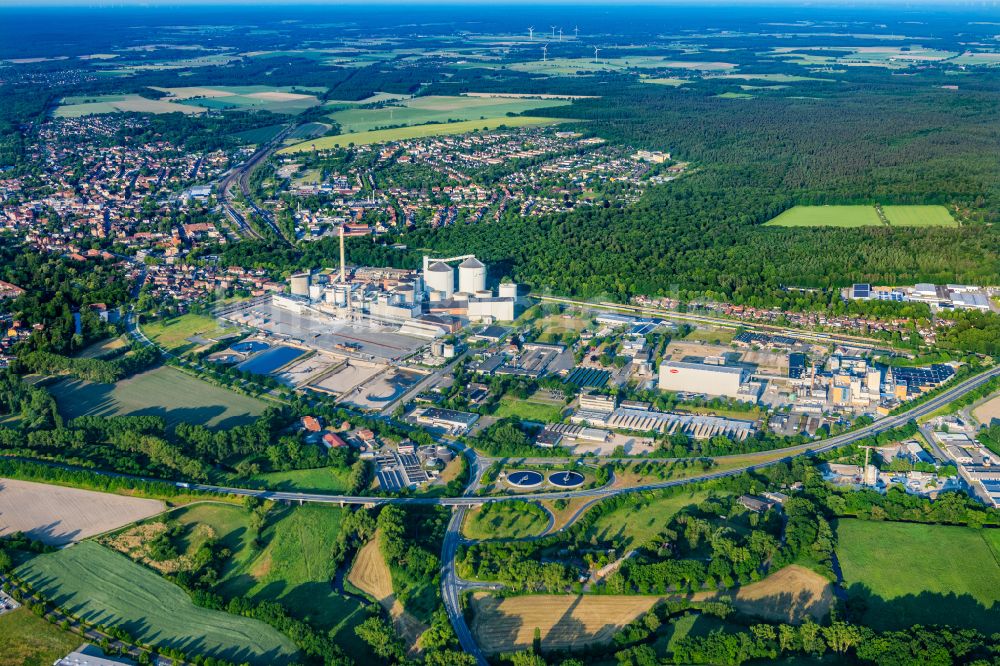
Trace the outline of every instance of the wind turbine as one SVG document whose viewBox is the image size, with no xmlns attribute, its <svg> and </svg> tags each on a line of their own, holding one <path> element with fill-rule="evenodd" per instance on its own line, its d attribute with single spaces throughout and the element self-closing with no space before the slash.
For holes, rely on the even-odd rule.
<svg viewBox="0 0 1000 666">
<path fill-rule="evenodd" d="M 534 27 L 532 26 L 528 28 L 529 36 L 529 40 L 533 40 L 533 35 Z"/>
<path fill-rule="evenodd" d="M 575 26 L 574 29 L 574 34 L 575 38 L 578 38 L 579 30 L 578 26 Z"/>
<path fill-rule="evenodd" d="M 555 34 L 556 26 L 552 25 L 554 26 L 550 26 L 551 30 L 551 38 L 555 39 Z"/>
<path fill-rule="evenodd" d="M 598 58 L 598 54 L 600 50 L 598 46 L 594 46 L 594 56 L 595 62 L 599 62 Z"/>
<path fill-rule="evenodd" d="M 543 56 L 543 63 L 547 61 L 547 57 L 548 43 L 544 44 L 542 48 Z"/>
<path fill-rule="evenodd" d="M 562 28 L 559 28 L 559 40 L 561 43 L 563 35 L 563 31 Z"/>
</svg>

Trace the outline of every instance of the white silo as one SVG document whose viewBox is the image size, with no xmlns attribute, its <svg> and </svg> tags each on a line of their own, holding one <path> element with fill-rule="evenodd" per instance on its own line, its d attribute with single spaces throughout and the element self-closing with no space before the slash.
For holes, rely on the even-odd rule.
<svg viewBox="0 0 1000 666">
<path fill-rule="evenodd" d="M 518 294 L 518 285 L 515 283 L 501 283 L 499 286 L 499 297 L 504 298 L 512 298 L 516 299 Z"/>
<path fill-rule="evenodd" d="M 454 271 L 452 267 L 442 262 L 435 262 L 429 266 L 425 272 L 424 278 L 428 291 L 438 291 L 443 293 L 446 298 L 451 297 L 455 289 L 455 284 Z"/>
<path fill-rule="evenodd" d="M 470 257 L 461 263 L 458 268 L 459 286 L 459 291 L 469 294 L 474 294 L 485 289 L 486 283 L 486 269 L 485 265 L 474 257 Z"/>
<path fill-rule="evenodd" d="M 308 289 L 310 301 L 317 302 L 322 299 L 323 285 L 319 284 L 311 284 Z"/>
</svg>

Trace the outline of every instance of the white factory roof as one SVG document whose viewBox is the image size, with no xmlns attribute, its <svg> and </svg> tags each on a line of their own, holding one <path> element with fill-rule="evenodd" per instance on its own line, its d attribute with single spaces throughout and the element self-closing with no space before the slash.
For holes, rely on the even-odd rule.
<svg viewBox="0 0 1000 666">
<path fill-rule="evenodd" d="M 676 361 L 667 361 L 662 364 L 669 368 L 699 370 L 720 373 L 741 375 L 745 370 L 739 366 L 732 366 Z"/>
</svg>

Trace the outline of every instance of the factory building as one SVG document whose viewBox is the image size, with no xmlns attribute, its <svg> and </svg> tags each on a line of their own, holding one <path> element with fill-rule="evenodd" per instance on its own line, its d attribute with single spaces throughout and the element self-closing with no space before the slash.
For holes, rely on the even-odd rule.
<svg viewBox="0 0 1000 666">
<path fill-rule="evenodd" d="M 428 291 L 439 292 L 445 298 L 450 298 L 453 294 L 455 290 L 455 278 L 453 268 L 444 262 L 435 262 L 427 268 L 424 275 L 424 279 Z"/>
<path fill-rule="evenodd" d="M 515 300 L 510 298 L 471 298 L 468 302 L 467 316 L 470 320 L 484 322 L 505 321 L 513 321 L 515 317 Z"/>
<path fill-rule="evenodd" d="M 659 367 L 659 381 L 658 385 L 661 390 L 702 394 L 709 396 L 723 396 L 735 399 L 743 399 L 747 397 L 740 393 L 740 388 L 749 373 L 743 367 L 672 361 L 666 361 Z"/>
<path fill-rule="evenodd" d="M 306 297 L 310 297 L 311 275 L 309 272 L 304 272 L 291 275 L 290 280 L 290 290 L 293 295 Z"/>
<path fill-rule="evenodd" d="M 475 294 L 486 290 L 486 266 L 474 257 L 469 257 L 458 266 L 458 275 L 459 291 L 468 294 Z"/>
</svg>

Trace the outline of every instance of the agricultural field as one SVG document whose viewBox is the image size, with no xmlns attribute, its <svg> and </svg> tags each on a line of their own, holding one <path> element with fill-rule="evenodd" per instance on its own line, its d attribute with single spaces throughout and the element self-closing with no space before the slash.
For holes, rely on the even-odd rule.
<svg viewBox="0 0 1000 666">
<path fill-rule="evenodd" d="M 565 106 L 568 102 L 561 100 L 518 99 L 472 96 L 423 96 L 376 108 L 350 108 L 333 113 L 329 116 L 339 124 L 343 134 L 369 131 L 373 129 L 404 125 L 409 126 L 430 123 L 445 123 L 506 117 L 509 114 L 519 114 L 535 109 Z"/>
<path fill-rule="evenodd" d="M 550 522 L 550 517 L 547 512 L 534 503 L 520 502 L 508 502 L 495 504 L 486 504 L 468 511 L 462 527 L 463 536 L 470 539 L 479 540 L 532 537 L 544 533 Z"/>
<path fill-rule="evenodd" d="M 348 574 L 347 581 L 376 600 L 389 614 L 397 631 L 408 646 L 415 646 L 420 636 L 429 628 L 403 608 L 402 604 L 396 599 L 392 584 L 391 573 L 380 550 L 379 536 L 377 535 L 359 550 Z"/>
<path fill-rule="evenodd" d="M 474 615 L 471 627 L 482 648 L 490 654 L 530 647 L 534 639 L 535 629 L 539 630 L 543 649 L 558 649 L 597 643 L 606 643 L 619 628 L 634 620 L 666 597 L 630 595 L 526 595 L 501 599 L 479 592 L 471 598 Z M 756 583 L 740 588 L 733 597 L 733 604 L 740 612 L 777 621 L 803 622 L 807 617 L 818 621 L 828 614 L 834 600 L 832 583 L 820 575 L 798 566 L 789 566 Z M 719 593 L 700 593 L 694 596 L 695 602 L 726 596 Z M 711 623 L 711 629 L 719 626 L 719 622 L 713 619 Z M 665 643 L 670 641 L 669 636 L 661 640 Z"/>
<path fill-rule="evenodd" d="M 207 109 L 220 110 L 243 110 L 252 109 L 268 111 L 275 113 L 294 115 L 321 103 L 316 95 L 325 92 L 325 88 L 309 87 L 280 87 L 260 85 L 241 86 L 153 88 L 168 95 L 162 101 L 173 102 L 201 110 Z"/>
<path fill-rule="evenodd" d="M 235 333 L 237 329 L 222 323 L 218 320 L 210 316 L 191 313 L 168 319 L 154 321 L 142 324 L 142 332 L 159 346 L 175 354 L 180 355 L 192 350 L 209 345 L 225 335 Z"/>
<path fill-rule="evenodd" d="M 542 649 L 555 650 L 581 646 L 585 644 L 608 642 L 616 631 L 653 607 L 661 598 L 653 596 L 590 595 L 525 595 L 502 599 L 478 592 L 471 599 L 474 616 L 470 627 L 483 651 L 489 654 L 531 648 L 537 627 L 540 633 Z"/>
<path fill-rule="evenodd" d="M 290 640 L 264 623 L 243 617 L 195 606 L 185 591 L 124 556 L 89 540 L 60 551 L 35 557 L 17 569 L 16 574 L 71 613 L 89 622 L 122 627 L 140 640 L 184 650 L 196 645 L 198 652 L 237 663 L 247 662 L 255 665 L 290 664 L 296 660 L 297 650 Z"/>
<path fill-rule="evenodd" d="M 891 226 L 922 227 L 937 226 L 955 227 L 959 225 L 944 206 L 924 205 L 907 206 L 903 205 L 891 205 L 883 207 L 883 212 Z"/>
<path fill-rule="evenodd" d="M 197 114 L 205 112 L 204 108 L 175 103 L 171 101 L 149 99 L 136 94 L 123 94 L 119 95 L 110 95 L 67 98 L 54 110 L 55 117 L 64 118 L 74 118 L 91 115 L 106 114 L 120 112 L 133 112 L 159 114 L 172 113 Z"/>
<path fill-rule="evenodd" d="M 258 400 L 208 383 L 168 366 L 162 366 L 113 384 L 100 384 L 72 379 L 63 379 L 48 387 L 57 402 L 61 414 L 66 420 L 86 415 L 112 416 L 129 415 L 152 415 L 164 417 L 169 428 L 181 422 L 199 423 L 211 428 L 227 428 L 252 422 L 264 410 L 264 404 Z"/>
<path fill-rule="evenodd" d="M 548 74 L 560 76 L 568 76 L 605 71 L 623 71 L 633 69 L 678 69 L 702 71 L 723 71 L 735 68 L 737 64 L 717 61 L 681 61 L 662 56 L 638 56 L 628 58 L 594 59 L 590 57 L 574 58 L 550 58 L 544 61 L 540 60 L 514 63 L 508 66 L 511 70 L 535 74 Z"/>
<path fill-rule="evenodd" d="M 676 87 L 692 82 L 686 79 L 670 77 L 655 77 L 653 78 L 644 78 L 640 80 L 644 83 Z"/>
<path fill-rule="evenodd" d="M 927 525 L 846 519 L 837 523 L 837 553 L 849 595 L 863 598 L 867 604 L 865 623 L 879 630 L 896 629 L 918 624 L 932 624 L 961 619 L 962 627 L 976 628 L 988 633 L 998 630 L 997 614 L 1000 609 L 1000 532 L 955 526 Z"/>
<path fill-rule="evenodd" d="M 129 345 L 128 340 L 123 336 L 118 336 L 94 343 L 88 346 L 75 355 L 78 358 L 101 358 L 123 349 Z"/>
<path fill-rule="evenodd" d="M 974 408 L 972 414 L 978 422 L 984 425 L 990 425 L 995 422 L 1000 422 L 1000 395 L 994 395 L 993 397 Z"/>
<path fill-rule="evenodd" d="M 330 555 L 336 542 L 345 510 L 338 507 L 307 505 L 295 507 L 273 507 L 262 535 L 264 546 L 259 549 L 246 548 L 234 553 L 233 564 L 224 573 L 220 591 L 225 595 L 239 595 L 258 600 L 276 600 L 282 602 L 297 617 L 310 620 L 336 634 L 338 641 L 355 649 L 360 647 L 352 629 L 365 618 L 362 607 L 359 603 L 335 592 L 331 584 L 335 572 Z"/>
<path fill-rule="evenodd" d="M 265 143 L 273 139 L 284 127 L 281 123 L 269 126 L 233 133 L 233 135 L 241 140 L 256 144 L 260 144 Z"/>
<path fill-rule="evenodd" d="M 497 129 L 503 127 L 511 128 L 548 125 L 564 122 L 562 119 L 527 116 L 517 116 L 450 123 L 440 123 L 354 133 L 323 137 L 315 140 L 305 141 L 283 149 L 278 153 L 285 154 L 317 150 L 326 150 L 354 145 L 375 144 L 434 136 L 462 134 L 475 131 Z"/>
<path fill-rule="evenodd" d="M 73 488 L 9 479 L 0 479 L 0 536 L 22 531 L 32 538 L 54 545 L 63 545 L 105 532 L 164 511 L 164 504 L 157 500 L 136 498 Z"/>
<path fill-rule="evenodd" d="M 829 82 L 833 82 L 832 79 L 787 74 L 775 73 L 763 73 L 759 74 L 749 73 L 735 73 L 733 74 L 724 74 L 711 77 L 712 80 L 716 79 L 759 80 L 780 83 L 786 83 L 810 81 Z"/>
<path fill-rule="evenodd" d="M 77 648 L 84 641 L 81 637 L 61 629 L 47 621 L 34 615 L 29 609 L 22 607 L 18 610 L 0 615 L 0 664 L 7 666 L 49 666 Z"/>
<path fill-rule="evenodd" d="M 562 403 L 540 400 L 536 398 L 521 399 L 508 395 L 501 399 L 494 415 L 498 418 L 513 416 L 523 420 L 542 423 L 557 423 L 562 421 Z"/>
<path fill-rule="evenodd" d="M 622 540 L 627 547 L 638 546 L 647 542 L 660 534 L 672 516 L 685 507 L 698 504 L 710 495 L 706 492 L 683 492 L 673 496 L 657 499 L 635 506 L 624 506 L 600 517 L 589 528 L 587 534 L 588 539 L 609 540 Z"/>
<path fill-rule="evenodd" d="M 883 224 L 873 206 L 859 205 L 847 206 L 797 206 L 785 211 L 765 224 L 765 226 L 808 227 L 824 226 L 843 227 L 879 226 Z"/>
<path fill-rule="evenodd" d="M 798 565 L 789 565 L 762 580 L 739 588 L 735 595 L 716 594 L 712 595 L 695 595 L 698 599 L 722 596 L 732 596 L 733 608 L 744 614 L 772 621 L 798 624 L 808 618 L 816 622 L 822 621 L 829 613 L 835 600 L 832 582 L 814 571 Z"/>
</svg>

